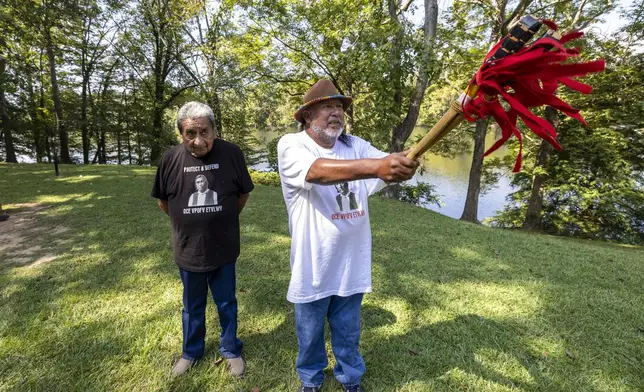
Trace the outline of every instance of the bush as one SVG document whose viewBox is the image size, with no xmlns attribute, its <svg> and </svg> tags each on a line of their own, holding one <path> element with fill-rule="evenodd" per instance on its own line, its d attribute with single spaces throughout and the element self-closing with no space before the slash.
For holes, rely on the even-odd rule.
<svg viewBox="0 0 644 392">
<path fill-rule="evenodd" d="M 279 187 L 281 184 L 279 175 L 277 172 L 267 171 L 268 172 L 260 171 L 256 171 L 251 169 L 249 172 L 252 180 L 254 184 L 258 184 L 262 185 Z"/>
<path fill-rule="evenodd" d="M 438 208 L 442 206 L 442 202 L 439 197 L 436 190 L 436 186 L 428 183 L 420 182 L 414 185 L 401 184 L 399 188 L 399 200 L 408 203 L 425 207 L 431 204 L 435 204 Z"/>
</svg>

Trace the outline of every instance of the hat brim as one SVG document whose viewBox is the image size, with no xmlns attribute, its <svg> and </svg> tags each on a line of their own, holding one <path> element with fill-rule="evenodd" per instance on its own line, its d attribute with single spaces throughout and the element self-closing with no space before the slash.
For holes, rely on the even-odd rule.
<svg viewBox="0 0 644 392">
<path fill-rule="evenodd" d="M 322 101 L 333 99 L 338 99 L 342 101 L 345 112 L 349 106 L 350 107 L 352 103 L 352 97 L 348 96 L 341 95 L 337 94 L 339 95 L 334 95 L 317 98 L 307 102 L 302 105 L 294 114 L 294 118 L 300 123 L 304 124 L 303 113 L 304 110 L 313 105 Z"/>
</svg>

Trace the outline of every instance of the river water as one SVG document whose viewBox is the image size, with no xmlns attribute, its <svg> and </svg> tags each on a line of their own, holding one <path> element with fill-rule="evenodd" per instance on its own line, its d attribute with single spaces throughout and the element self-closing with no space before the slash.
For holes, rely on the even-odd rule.
<svg viewBox="0 0 644 392">
<path fill-rule="evenodd" d="M 420 181 L 436 185 L 436 190 L 443 204 L 439 207 L 433 204 L 425 207 L 445 215 L 458 219 L 462 213 L 467 192 L 469 172 L 471 167 L 472 153 L 468 152 L 453 158 L 448 158 L 436 155 L 426 154 L 423 164 L 425 172 L 421 174 L 417 174 L 412 182 Z M 495 215 L 496 211 L 503 209 L 506 196 L 513 190 L 508 175 L 503 173 L 496 187 L 485 194 L 480 196 L 478 210 L 478 219 L 482 220 Z M 262 146 L 278 135 L 270 132 L 260 132 L 256 135 Z M 495 140 L 495 132 L 489 132 L 486 139 L 486 146 L 491 146 Z M 492 155 L 496 156 L 502 156 L 508 152 L 503 147 Z M 264 163 L 254 166 L 258 170 L 267 170 L 268 166 Z M 427 130 L 423 128 L 418 128 L 413 132 L 423 134 Z"/>
</svg>

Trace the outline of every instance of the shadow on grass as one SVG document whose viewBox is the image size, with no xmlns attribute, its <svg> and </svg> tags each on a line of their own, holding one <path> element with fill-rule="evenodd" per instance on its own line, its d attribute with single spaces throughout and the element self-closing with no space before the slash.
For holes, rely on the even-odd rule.
<svg viewBox="0 0 644 392">
<path fill-rule="evenodd" d="M 26 244 L 41 246 L 24 265 L 11 262 L 23 245 L 0 255 L 0 389 L 67 390 L 194 390 L 225 388 L 245 391 L 256 385 L 263 391 L 294 390 L 298 384 L 294 366 L 297 349 L 292 305 L 284 299 L 289 279 L 289 243 L 286 213 L 279 189 L 258 187 L 242 216 L 242 254 L 237 264 L 241 335 L 250 372 L 243 381 L 231 380 L 216 363 L 219 331 L 214 306 L 208 305 L 207 358 L 187 379 L 171 380 L 166 375 L 181 346 L 181 285 L 171 251 L 169 221 L 149 196 L 153 178 L 153 169 L 85 166 L 63 167 L 67 177 L 56 179 L 39 166 L 0 166 L 0 184 L 5 204 L 37 203 L 49 207 L 35 214 L 33 230 L 25 235 Z M 547 237 L 536 237 L 459 223 L 430 212 L 374 200 L 371 210 L 374 241 L 374 294 L 367 296 L 363 311 L 363 352 L 368 368 L 364 383 L 372 391 L 485 388 L 515 388 L 528 391 L 597 390 L 592 377 L 622 381 L 635 389 L 642 384 L 639 325 L 644 325 L 642 277 L 644 266 L 630 262 L 641 249 L 603 247 L 590 250 L 584 244 Z M 521 307 L 525 298 L 536 297 L 530 308 L 515 316 L 491 315 L 464 305 L 458 307 L 446 299 L 466 301 L 488 284 L 492 290 L 516 286 L 524 290 L 523 297 L 494 300 Z M 546 356 L 538 348 L 540 338 L 558 343 L 560 351 Z M 404 318 L 386 308 L 389 300 L 402 302 Z M 32 264 L 46 254 L 56 254 L 54 261 Z M 425 319 L 433 312 L 442 314 L 438 322 Z M 337 390 L 337 382 L 326 382 L 325 391 Z M 467 286 L 464 300 L 454 293 Z M 575 354 L 575 360 L 562 353 L 567 347 Z"/>
<path fill-rule="evenodd" d="M 415 357 L 416 363 L 397 367 L 394 360 L 387 368 L 397 370 L 390 375 L 391 387 L 403 385 L 392 380 L 409 378 L 428 381 L 441 380 L 440 376 L 452 369 L 460 369 L 486 380 L 525 390 L 621 390 L 638 390 L 644 387 L 641 352 L 644 342 L 637 326 L 644 325 L 644 286 L 640 283 L 644 273 L 643 248 L 608 246 L 595 247 L 587 242 L 512 232 L 458 222 L 429 211 L 414 211 L 398 202 L 380 202 L 390 204 L 385 208 L 373 208 L 374 259 L 375 295 L 382 299 L 397 298 L 416 310 L 433 309 L 438 313 L 459 315 L 453 320 L 436 322 L 394 338 L 387 337 L 385 344 L 364 349 L 380 359 L 396 346 L 396 353 L 405 353 L 407 347 L 432 345 L 427 348 L 429 356 L 445 362 L 418 361 L 421 356 Z M 519 362 L 528 373 L 524 381 L 509 378 L 477 364 L 476 357 L 480 350 L 495 350 Z M 417 214 L 417 219 L 405 220 L 404 230 L 391 230 L 386 223 L 394 221 L 406 212 Z M 417 312 L 411 323 L 424 324 Z M 461 351 L 461 356 L 450 355 L 451 350 Z M 483 311 L 482 317 L 469 313 Z M 486 300 L 498 308 L 491 309 Z M 553 352 L 539 351 L 544 347 Z M 419 236 L 410 233 L 427 233 Z M 379 376 L 384 368 L 378 368 Z"/>
</svg>

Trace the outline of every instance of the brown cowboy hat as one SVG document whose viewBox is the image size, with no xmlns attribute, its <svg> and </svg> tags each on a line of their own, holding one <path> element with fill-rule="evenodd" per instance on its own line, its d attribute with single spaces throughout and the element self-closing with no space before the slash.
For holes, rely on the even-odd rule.
<svg viewBox="0 0 644 392">
<path fill-rule="evenodd" d="M 340 94 L 331 81 L 327 79 L 321 79 L 312 86 L 303 97 L 303 103 L 294 114 L 294 118 L 300 123 L 304 124 L 303 111 L 314 104 L 325 100 L 334 99 L 338 99 L 342 101 L 345 111 L 352 103 L 352 97 Z"/>
</svg>

